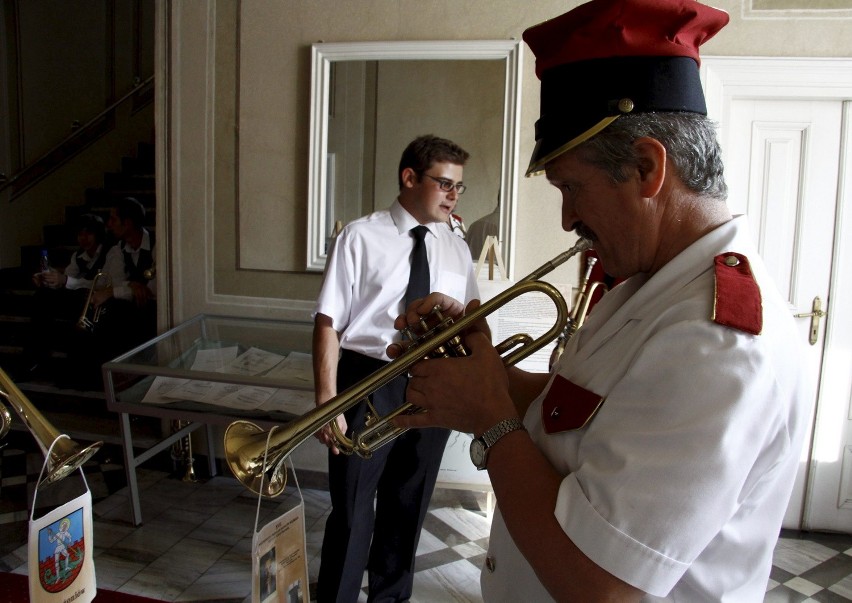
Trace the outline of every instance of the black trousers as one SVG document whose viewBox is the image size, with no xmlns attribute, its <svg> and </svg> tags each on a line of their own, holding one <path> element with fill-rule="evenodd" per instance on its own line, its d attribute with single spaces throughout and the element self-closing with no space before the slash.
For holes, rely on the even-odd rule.
<svg viewBox="0 0 852 603">
<path fill-rule="evenodd" d="M 434 487 L 449 432 L 443 428 L 411 429 L 377 450 L 371 459 L 329 453 L 329 475 L 332 509 L 326 524 L 317 589 L 317 603 L 354 603 L 359 596 L 364 570 L 368 571 L 369 602 L 405 601 L 411 597 L 415 558 L 420 532 Z M 384 366 L 385 362 L 344 350 L 338 368 L 338 392 L 342 391 Z M 407 377 L 401 376 L 373 394 L 372 403 L 380 414 L 384 414 L 404 403 Z M 345 413 L 348 433 L 363 430 L 366 404 L 360 403 Z"/>
</svg>

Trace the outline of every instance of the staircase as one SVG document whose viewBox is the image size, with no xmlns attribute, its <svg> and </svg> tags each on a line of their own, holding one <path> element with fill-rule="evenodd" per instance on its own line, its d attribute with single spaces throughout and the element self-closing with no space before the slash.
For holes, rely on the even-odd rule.
<svg viewBox="0 0 852 603">
<path fill-rule="evenodd" d="M 25 343 L 32 334 L 30 329 L 32 301 L 35 290 L 30 278 L 38 269 L 41 250 L 47 249 L 52 266 L 61 269 L 68 265 L 71 256 L 77 248 L 76 235 L 73 225 L 81 214 L 92 213 L 100 216 L 106 224 L 111 208 L 117 200 L 130 196 L 141 202 L 146 209 L 146 228 L 153 231 L 155 227 L 155 206 L 154 145 L 150 143 L 138 143 L 135 157 L 126 157 L 121 160 L 120 172 L 104 174 L 102 187 L 87 189 L 83 194 L 83 203 L 65 207 L 64 223 L 43 226 L 43 244 L 21 247 L 21 267 L 0 269 L 0 366 L 20 386 L 31 379 L 23 355 Z M 64 353 L 54 350 L 53 357 L 60 361 Z"/>
</svg>

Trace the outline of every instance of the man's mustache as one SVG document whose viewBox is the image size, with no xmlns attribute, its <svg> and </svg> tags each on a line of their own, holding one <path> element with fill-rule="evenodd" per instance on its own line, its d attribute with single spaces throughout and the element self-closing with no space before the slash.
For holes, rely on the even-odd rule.
<svg viewBox="0 0 852 603">
<path fill-rule="evenodd" d="M 596 234 L 583 223 L 581 222 L 574 226 L 575 233 L 581 237 L 588 239 L 594 243 L 597 239 Z"/>
</svg>

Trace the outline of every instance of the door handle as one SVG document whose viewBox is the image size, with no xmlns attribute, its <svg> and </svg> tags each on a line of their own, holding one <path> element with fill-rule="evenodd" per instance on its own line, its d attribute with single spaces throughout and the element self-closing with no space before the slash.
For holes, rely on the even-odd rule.
<svg viewBox="0 0 852 603">
<path fill-rule="evenodd" d="M 822 309 L 822 302 L 820 297 L 818 295 L 813 299 L 811 312 L 805 313 L 798 313 L 794 314 L 794 317 L 799 318 L 811 318 L 809 337 L 809 344 L 814 345 L 818 342 L 819 325 L 820 319 L 827 316 L 827 312 Z"/>
</svg>

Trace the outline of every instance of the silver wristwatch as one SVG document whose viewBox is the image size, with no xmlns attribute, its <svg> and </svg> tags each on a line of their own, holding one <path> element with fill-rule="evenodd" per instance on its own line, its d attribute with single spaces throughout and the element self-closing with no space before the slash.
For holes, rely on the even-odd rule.
<svg viewBox="0 0 852 603">
<path fill-rule="evenodd" d="M 515 418 L 503 420 L 483 433 L 480 437 L 472 440 L 469 449 L 471 460 L 478 470 L 482 470 L 486 469 L 487 463 L 488 449 L 494 445 L 500 438 L 507 434 L 517 430 L 521 430 L 526 429 L 519 419 Z"/>
</svg>

